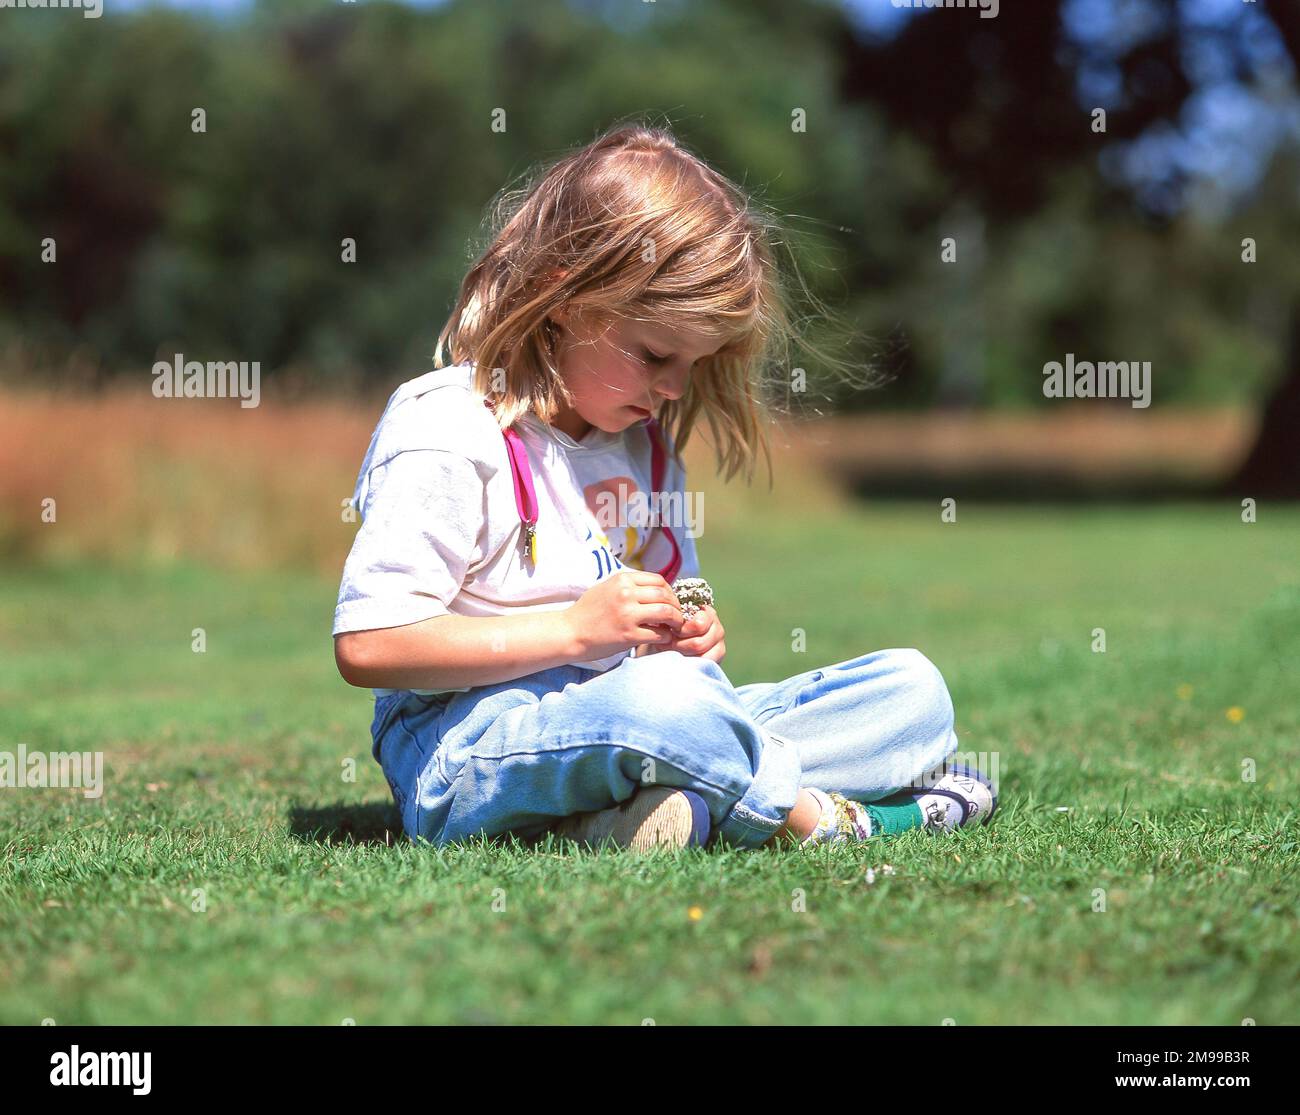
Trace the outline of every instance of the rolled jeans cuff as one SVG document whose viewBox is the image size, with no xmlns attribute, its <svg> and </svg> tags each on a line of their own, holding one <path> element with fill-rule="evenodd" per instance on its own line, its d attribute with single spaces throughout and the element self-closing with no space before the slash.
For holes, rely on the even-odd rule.
<svg viewBox="0 0 1300 1115">
<path fill-rule="evenodd" d="M 717 828 L 715 835 L 716 841 L 738 848 L 756 848 L 766 843 L 784 823 L 797 798 L 802 774 L 802 769 L 797 748 L 790 742 L 768 732 L 760 726 L 764 739 L 757 769 L 750 786 Z"/>
</svg>

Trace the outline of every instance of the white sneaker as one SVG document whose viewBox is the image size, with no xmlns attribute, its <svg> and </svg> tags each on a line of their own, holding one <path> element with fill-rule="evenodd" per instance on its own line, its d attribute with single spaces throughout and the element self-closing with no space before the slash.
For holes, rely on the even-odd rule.
<svg viewBox="0 0 1300 1115">
<path fill-rule="evenodd" d="M 956 827 L 972 824 L 984 824 L 989 821 L 997 805 L 997 795 L 990 780 L 979 771 L 964 765 L 944 766 L 923 777 L 920 790 L 912 794 L 924 818 L 924 827 L 931 830 L 952 832 Z"/>
</svg>

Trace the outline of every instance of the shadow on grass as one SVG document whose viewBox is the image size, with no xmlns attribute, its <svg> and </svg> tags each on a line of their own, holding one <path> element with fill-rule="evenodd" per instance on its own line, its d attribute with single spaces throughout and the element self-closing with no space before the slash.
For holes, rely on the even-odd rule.
<svg viewBox="0 0 1300 1115">
<path fill-rule="evenodd" d="M 289 813 L 289 833 L 293 838 L 305 842 L 328 844 L 374 844 L 392 846 L 408 843 L 397 811 L 390 800 L 366 803 L 342 802 L 317 806 L 291 806 Z M 490 847 L 559 855 L 625 853 L 611 843 L 590 843 L 544 830 L 533 832 L 510 832 L 473 838 L 465 843 Z M 416 846 L 431 848 L 429 844 L 421 842 Z M 642 852 L 638 855 L 648 855 L 654 852 Z"/>
<path fill-rule="evenodd" d="M 292 805 L 289 812 L 289 832 L 292 837 L 304 842 L 327 844 L 377 844 L 391 846 L 408 843 L 398 812 L 390 800 L 365 803 L 344 802 L 315 806 Z M 493 846 L 516 846 L 532 849 L 540 845 L 546 834 L 529 835 L 506 833 L 486 838 L 480 837 L 479 842 Z"/>
<path fill-rule="evenodd" d="M 395 845 L 405 840 L 399 815 L 391 801 L 378 801 L 369 803 L 341 802 L 320 806 L 292 806 L 289 815 L 289 832 L 294 838 L 305 842 L 375 844 Z"/>
</svg>

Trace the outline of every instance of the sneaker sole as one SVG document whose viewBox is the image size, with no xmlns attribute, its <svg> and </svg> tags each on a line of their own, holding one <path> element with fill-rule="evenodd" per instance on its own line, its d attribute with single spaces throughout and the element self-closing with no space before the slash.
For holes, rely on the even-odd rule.
<svg viewBox="0 0 1300 1115">
<path fill-rule="evenodd" d="M 701 797 L 690 791 L 659 787 L 640 790 L 624 803 L 610 809 L 580 816 L 559 827 L 560 834 L 570 839 L 595 845 L 612 842 L 619 847 L 634 851 L 646 851 L 660 847 L 679 848 L 703 845 L 709 837 L 710 821 L 707 807 Z"/>
</svg>

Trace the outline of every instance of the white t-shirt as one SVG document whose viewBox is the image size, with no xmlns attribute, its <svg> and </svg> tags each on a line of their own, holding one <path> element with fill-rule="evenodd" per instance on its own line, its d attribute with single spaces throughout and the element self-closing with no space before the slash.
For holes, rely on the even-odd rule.
<svg viewBox="0 0 1300 1115">
<path fill-rule="evenodd" d="M 502 432 L 473 385 L 471 364 L 435 370 L 401 385 L 391 396 L 362 463 L 353 500 L 363 519 L 345 563 L 332 633 L 403 626 L 443 614 L 492 616 L 568 607 L 595 583 L 625 566 L 661 571 L 672 556 L 672 545 L 663 532 L 643 525 L 651 484 L 651 441 L 644 421 L 616 434 L 594 428 L 579 442 L 530 414 L 515 424 L 530 462 L 538 506 L 536 569 L 524 554 L 512 473 Z M 666 433 L 667 451 L 661 511 L 681 549 L 681 577 L 700 576 L 694 540 L 702 524 L 702 494 L 685 492 L 685 473 L 672 456 Z M 598 672 L 611 668 L 631 653 L 572 663 Z M 425 694 L 467 691 L 460 689 L 413 690 Z M 377 697 L 394 691 L 376 688 Z"/>
</svg>

